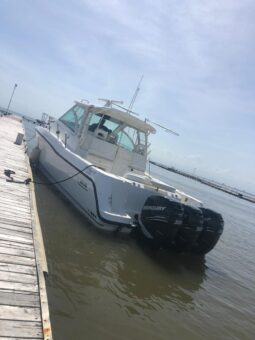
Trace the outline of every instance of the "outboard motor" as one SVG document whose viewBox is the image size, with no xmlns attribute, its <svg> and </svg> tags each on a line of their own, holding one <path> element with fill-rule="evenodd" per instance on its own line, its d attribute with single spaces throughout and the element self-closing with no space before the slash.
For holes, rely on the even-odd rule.
<svg viewBox="0 0 255 340">
<path fill-rule="evenodd" d="M 191 247 L 194 245 L 203 229 L 203 215 L 202 211 L 198 208 L 193 207 L 188 205 L 184 205 L 184 209 L 183 222 L 179 229 L 175 239 L 175 242 L 172 248 L 178 252 L 185 252 L 190 251 Z"/>
<path fill-rule="evenodd" d="M 183 215 L 184 209 L 182 204 L 177 201 L 167 198 L 160 196 L 150 196 L 145 202 L 139 217 L 139 222 L 143 235 L 154 245 L 158 246 L 169 247 L 174 241 L 176 235 L 183 221 Z"/>
<path fill-rule="evenodd" d="M 164 196 L 150 196 L 145 202 L 138 220 L 143 238 L 152 246 L 157 249 L 161 247 L 178 252 L 185 252 L 200 255 L 204 255 L 214 248 L 220 237 L 223 231 L 224 222 L 221 215 L 209 209 L 203 208 L 198 208 L 188 205 L 184 205 L 177 201 Z"/>
<path fill-rule="evenodd" d="M 222 217 L 219 213 L 215 212 L 212 210 L 204 208 L 200 208 L 203 214 L 203 218 L 204 220 L 203 225 L 203 229 L 194 245 L 192 246 L 191 251 L 191 252 L 196 254 L 203 255 L 207 253 L 214 248 L 220 237 L 223 232 L 223 230 L 224 222 Z"/>
</svg>

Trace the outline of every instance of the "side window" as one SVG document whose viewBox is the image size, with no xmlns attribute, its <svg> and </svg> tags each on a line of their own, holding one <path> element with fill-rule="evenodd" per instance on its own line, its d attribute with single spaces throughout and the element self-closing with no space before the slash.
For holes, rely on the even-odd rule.
<svg viewBox="0 0 255 340">
<path fill-rule="evenodd" d="M 76 126 L 78 127 L 84 114 L 84 110 L 83 108 L 78 106 L 75 106 L 72 108 L 63 115 L 60 119 L 60 121 L 64 123 L 67 126 L 73 131 L 75 131 Z"/>
<path fill-rule="evenodd" d="M 118 132 L 118 145 L 119 145 L 129 151 L 133 152 L 133 151 L 139 154 L 144 155 L 146 151 L 146 138 L 144 133 L 135 129 L 135 128 L 128 126 L 127 125 L 124 129 Z"/>
<path fill-rule="evenodd" d="M 134 146 L 129 136 L 128 136 L 123 130 L 118 133 L 118 139 L 117 144 L 126 149 L 129 151 L 133 151 L 134 150 Z"/>
<path fill-rule="evenodd" d="M 138 140 L 137 130 L 132 127 L 128 126 L 127 125 L 124 129 L 124 131 L 131 141 L 134 147 L 137 144 Z"/>
</svg>

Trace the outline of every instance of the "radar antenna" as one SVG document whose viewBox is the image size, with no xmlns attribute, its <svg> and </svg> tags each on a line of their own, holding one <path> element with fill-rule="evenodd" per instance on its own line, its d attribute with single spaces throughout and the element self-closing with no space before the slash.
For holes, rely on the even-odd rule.
<svg viewBox="0 0 255 340">
<path fill-rule="evenodd" d="M 123 105 L 123 101 L 114 100 L 102 98 L 98 98 L 98 100 L 102 101 L 106 102 L 105 103 L 104 107 L 110 107 L 108 108 L 113 107 L 111 106 L 115 104 L 119 104 Z"/>
</svg>

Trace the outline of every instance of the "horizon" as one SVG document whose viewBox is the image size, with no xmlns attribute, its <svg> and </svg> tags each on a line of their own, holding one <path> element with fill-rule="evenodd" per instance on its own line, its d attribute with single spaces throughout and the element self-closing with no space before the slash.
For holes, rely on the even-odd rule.
<svg viewBox="0 0 255 340">
<path fill-rule="evenodd" d="M 123 100 L 128 107 L 141 76 L 145 75 L 132 110 L 141 113 L 141 120 L 146 117 L 180 133 L 180 138 L 158 130 L 156 136 L 151 136 L 152 150 L 151 159 L 191 172 L 196 168 L 196 175 L 251 192 L 255 192 L 255 160 L 254 145 L 255 106 L 254 89 L 255 73 L 253 57 L 255 43 L 255 3 L 249 0 L 241 2 L 234 0 L 212 2 L 208 1 L 161 1 L 154 3 L 142 1 L 138 3 L 118 0 L 104 1 L 76 0 L 71 4 L 67 1 L 46 1 L 42 3 L 27 1 L 0 2 L 0 8 L 2 15 L 0 25 L 0 101 L 3 107 L 7 107 L 14 85 L 18 84 L 10 109 L 37 118 L 44 112 L 58 117 L 72 106 L 73 100 L 84 98 L 95 104 L 98 97 Z"/>
</svg>

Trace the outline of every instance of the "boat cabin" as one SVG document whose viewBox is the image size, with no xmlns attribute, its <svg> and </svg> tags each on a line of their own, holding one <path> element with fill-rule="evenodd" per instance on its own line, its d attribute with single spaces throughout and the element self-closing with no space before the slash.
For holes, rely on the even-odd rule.
<svg viewBox="0 0 255 340">
<path fill-rule="evenodd" d="M 54 125 L 53 130 L 65 144 L 67 148 L 104 170 L 114 174 L 122 176 L 129 171 L 144 172 L 146 168 L 147 157 L 149 153 L 148 149 L 149 145 L 148 140 L 149 133 L 155 133 L 156 131 L 150 124 L 137 118 L 132 114 L 110 107 L 98 107 L 78 102 L 76 102 L 74 106 L 63 115 Z"/>
</svg>

